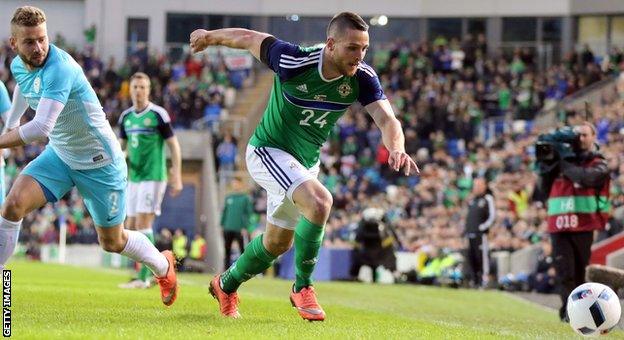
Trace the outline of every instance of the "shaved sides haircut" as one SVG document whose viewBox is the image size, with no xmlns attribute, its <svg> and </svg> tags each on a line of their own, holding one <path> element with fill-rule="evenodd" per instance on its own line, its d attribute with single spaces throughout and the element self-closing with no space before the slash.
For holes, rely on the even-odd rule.
<svg viewBox="0 0 624 340">
<path fill-rule="evenodd" d="M 368 31 L 369 26 L 359 15 L 352 12 L 343 12 L 334 16 L 330 21 L 327 28 L 327 37 L 335 37 L 341 34 L 348 29 L 353 29 L 363 31 Z"/>
<path fill-rule="evenodd" d="M 11 22 L 11 33 L 14 34 L 16 27 L 20 26 L 25 27 L 34 27 L 46 22 L 46 17 L 43 11 L 37 7 L 29 6 L 24 6 L 16 9 L 13 15 Z"/>
</svg>

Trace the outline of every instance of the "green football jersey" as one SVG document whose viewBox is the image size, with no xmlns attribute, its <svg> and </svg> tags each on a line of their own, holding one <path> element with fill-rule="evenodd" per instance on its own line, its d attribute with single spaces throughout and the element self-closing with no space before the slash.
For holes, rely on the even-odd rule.
<svg viewBox="0 0 624 340">
<path fill-rule="evenodd" d="M 147 108 L 140 112 L 136 112 L 134 107 L 129 108 L 123 112 L 119 120 L 120 132 L 120 138 L 127 140 L 128 165 L 129 173 L 129 181 L 133 182 L 150 181 L 167 181 L 167 175 L 165 146 L 165 140 L 173 136 L 173 132 L 170 122 L 170 118 L 165 109 L 157 105 L 150 103 Z"/>
<path fill-rule="evenodd" d="M 257 147 L 273 147 L 288 152 L 309 169 L 318 162 L 321 146 L 326 141 L 336 122 L 354 102 L 359 101 L 363 106 L 386 97 L 384 94 L 376 74 L 371 67 L 362 62 L 358 67 L 356 74 L 351 77 L 343 76 L 333 79 L 325 79 L 322 75 L 321 69 L 324 47 L 304 48 L 270 37 L 270 43 L 264 42 L 261 54 L 261 60 L 276 73 L 272 90 L 267 107 L 261 120 L 250 140 L 250 144 Z"/>
</svg>

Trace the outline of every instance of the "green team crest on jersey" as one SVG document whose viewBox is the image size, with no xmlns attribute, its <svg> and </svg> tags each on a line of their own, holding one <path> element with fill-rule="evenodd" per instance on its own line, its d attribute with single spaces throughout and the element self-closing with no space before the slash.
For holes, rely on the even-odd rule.
<svg viewBox="0 0 624 340">
<path fill-rule="evenodd" d="M 165 140 L 161 134 L 159 128 L 163 121 L 158 112 L 151 108 L 149 108 L 138 114 L 133 109 L 123 115 L 122 122 L 127 138 L 128 167 L 129 171 L 129 180 L 133 182 L 150 181 L 167 181 L 165 147 L 164 149 Z"/>
<path fill-rule="evenodd" d="M 289 153 L 299 160 L 303 165 L 309 168 L 315 165 L 319 158 L 320 148 L 327 139 L 336 122 L 346 111 L 349 106 L 357 100 L 359 92 L 358 78 L 344 76 L 329 81 L 321 77 L 317 65 L 286 81 L 282 81 L 276 74 L 269 102 L 263 116 L 250 141 L 251 144 L 257 147 L 265 146 L 278 148 Z"/>
</svg>

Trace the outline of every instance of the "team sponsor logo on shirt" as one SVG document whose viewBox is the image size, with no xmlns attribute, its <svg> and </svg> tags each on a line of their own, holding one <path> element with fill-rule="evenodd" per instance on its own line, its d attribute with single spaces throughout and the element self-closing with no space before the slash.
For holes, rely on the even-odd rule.
<svg viewBox="0 0 624 340">
<path fill-rule="evenodd" d="M 314 96 L 314 100 L 319 101 L 325 101 L 327 97 L 326 95 L 319 94 Z"/>
<path fill-rule="evenodd" d="M 352 90 L 351 86 L 347 83 L 342 83 L 338 88 L 338 90 L 339 94 L 343 97 L 347 97 L 350 93 L 351 95 Z"/>
<path fill-rule="evenodd" d="M 40 77 L 36 77 L 34 80 L 33 85 L 33 89 L 35 93 L 39 93 L 41 86 L 41 79 Z"/>
<path fill-rule="evenodd" d="M 302 84 L 298 86 L 297 85 L 296 89 L 302 92 L 307 93 L 308 93 L 307 85 L 306 84 Z"/>
</svg>

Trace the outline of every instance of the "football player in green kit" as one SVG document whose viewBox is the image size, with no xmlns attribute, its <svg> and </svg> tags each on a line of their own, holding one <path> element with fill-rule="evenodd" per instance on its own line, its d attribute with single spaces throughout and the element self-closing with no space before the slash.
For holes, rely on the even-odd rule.
<svg viewBox="0 0 624 340">
<path fill-rule="evenodd" d="M 355 101 L 362 103 L 381 131 L 384 144 L 390 152 L 389 163 L 390 167 L 407 175 L 419 172 L 417 165 L 405 152 L 402 128 L 385 96 L 375 71 L 362 61 L 369 46 L 368 26 L 359 15 L 345 11 L 333 17 L 328 25 L 326 45 L 317 47 L 305 48 L 277 39 L 269 34 L 238 28 L 231 28 L 209 31 L 201 29 L 194 31 L 190 37 L 191 52 L 199 52 L 210 46 L 218 45 L 247 50 L 276 73 L 268 105 L 262 118 L 249 142 L 246 155 L 247 167 L 251 177 L 268 192 L 266 232 L 252 240 L 238 260 L 229 268 L 210 282 L 210 292 L 219 301 L 221 315 L 235 318 L 239 317 L 237 288 L 244 282 L 268 268 L 279 255 L 287 251 L 294 243 L 295 251 L 296 280 L 290 293 L 290 300 L 302 318 L 312 321 L 325 320 L 325 313 L 317 301 L 311 278 L 322 241 L 325 224 L 328 219 L 333 201 L 330 193 L 318 180 L 320 147 L 327 139 L 336 122 Z"/>
<path fill-rule="evenodd" d="M 149 240 L 154 244 L 154 236 L 152 227 L 155 217 L 161 214 L 161 205 L 167 185 L 167 169 L 165 149 L 165 143 L 171 152 L 170 185 L 170 195 L 174 197 L 182 191 L 181 168 L 181 153 L 179 143 L 171 125 L 171 119 L 165 109 L 153 103 L 149 99 L 151 84 L 148 75 L 142 72 L 137 72 L 130 79 L 130 90 L 133 106 L 123 112 L 119 119 L 121 147 L 127 151 L 128 177 L 127 198 L 127 219 L 125 223 L 125 228 L 138 231 L 146 235 Z M 146 266 L 142 264 L 137 278 L 120 285 L 120 288 L 147 288 L 151 286 L 152 273 Z"/>
</svg>

